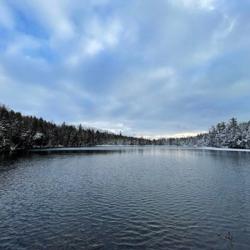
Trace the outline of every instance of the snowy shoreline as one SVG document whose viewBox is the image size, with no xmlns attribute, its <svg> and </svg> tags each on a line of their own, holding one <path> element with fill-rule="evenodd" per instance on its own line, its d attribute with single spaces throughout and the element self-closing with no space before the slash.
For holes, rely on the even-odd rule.
<svg viewBox="0 0 250 250">
<path fill-rule="evenodd" d="M 196 147 L 198 148 L 193 148 L 196 149 L 208 150 L 217 151 L 222 151 L 237 152 L 250 152 L 250 149 L 242 149 L 228 148 L 224 148 L 208 147 Z"/>
<path fill-rule="evenodd" d="M 192 147 L 178 146 L 158 145 L 141 146 L 127 145 L 96 145 L 98 146 L 88 147 L 63 147 L 43 148 L 35 148 L 28 151 L 31 152 L 71 152 L 92 151 L 110 151 L 108 150 L 116 151 L 130 149 L 134 149 L 140 147 L 144 148 L 148 148 L 161 147 L 166 149 L 190 150 L 198 150 L 215 151 L 236 152 L 250 152 L 250 149 L 241 149 L 227 148 L 207 147 Z"/>
</svg>

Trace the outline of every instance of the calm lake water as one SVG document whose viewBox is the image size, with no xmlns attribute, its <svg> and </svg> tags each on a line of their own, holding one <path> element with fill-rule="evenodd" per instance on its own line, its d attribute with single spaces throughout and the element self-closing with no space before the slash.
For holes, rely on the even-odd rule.
<svg viewBox="0 0 250 250">
<path fill-rule="evenodd" d="M 75 153 L 55 153 L 41 155 L 36 154 L 16 159 L 0 160 L 0 249 L 156 249 L 250 249 L 250 153 L 242 152 L 230 152 L 184 149 L 171 149 L 164 147 L 127 147 L 116 149 L 103 147 L 98 149 Z"/>
</svg>

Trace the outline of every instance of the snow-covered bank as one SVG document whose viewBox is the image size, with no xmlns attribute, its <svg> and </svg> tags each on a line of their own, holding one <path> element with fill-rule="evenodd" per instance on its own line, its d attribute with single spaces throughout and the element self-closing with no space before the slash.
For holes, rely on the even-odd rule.
<svg viewBox="0 0 250 250">
<path fill-rule="evenodd" d="M 250 152 L 250 149 L 240 149 L 228 148 L 224 148 L 208 147 L 196 147 L 198 148 L 193 148 L 196 149 L 208 150 L 219 151 L 225 151 L 240 152 Z"/>
</svg>

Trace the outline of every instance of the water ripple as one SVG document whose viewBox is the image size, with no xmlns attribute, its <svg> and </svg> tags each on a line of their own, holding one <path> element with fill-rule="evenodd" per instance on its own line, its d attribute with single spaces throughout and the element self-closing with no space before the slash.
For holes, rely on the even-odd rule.
<svg viewBox="0 0 250 250">
<path fill-rule="evenodd" d="M 222 153 L 158 148 L 150 149 L 144 149 L 102 154 L 47 155 L 41 156 L 37 155 L 0 164 L 0 249 L 143 249 L 249 249 L 250 241 L 250 170 L 249 166 L 250 154 L 237 154 L 230 152 Z M 232 236 L 232 240 L 228 240 L 228 231 Z"/>
</svg>

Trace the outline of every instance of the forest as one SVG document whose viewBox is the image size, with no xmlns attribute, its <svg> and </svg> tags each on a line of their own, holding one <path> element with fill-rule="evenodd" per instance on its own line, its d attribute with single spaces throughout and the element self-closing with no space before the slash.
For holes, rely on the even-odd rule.
<svg viewBox="0 0 250 250">
<path fill-rule="evenodd" d="M 238 123 L 236 118 L 232 118 L 227 122 L 219 122 L 216 126 L 212 126 L 208 133 L 200 134 L 196 136 L 183 138 L 175 138 L 161 139 L 164 141 L 161 143 L 168 145 L 184 146 L 211 147 L 227 148 L 250 149 L 250 121 Z"/>
<path fill-rule="evenodd" d="M 20 113 L 9 109 L 4 106 L 0 106 L 0 152 L 8 152 L 38 148 L 65 147 L 78 147 L 102 145 L 167 145 L 172 146 L 221 147 L 229 148 L 250 149 L 250 121 L 246 122 L 238 123 L 236 118 L 232 118 L 227 122 L 221 122 L 211 128 L 208 133 L 201 134 L 192 137 L 176 138 L 164 138 L 156 140 L 126 136 L 119 134 L 115 134 L 108 131 L 104 131 L 92 128 L 86 128 L 81 125 L 77 126 L 63 124 L 59 125 L 33 116 L 25 116 Z"/>
<path fill-rule="evenodd" d="M 46 121 L 41 118 L 37 118 L 32 116 L 24 116 L 20 113 L 9 109 L 4 106 L 0 106 L 0 152 L 8 152 L 20 150 L 28 150 L 34 148 L 66 147 L 77 147 L 101 145 L 149 145 L 153 143 L 153 141 L 147 139 L 124 136 L 120 133 L 119 135 L 113 133 L 92 128 L 85 128 L 81 125 L 77 126 L 63 124 L 59 125 Z"/>
</svg>

